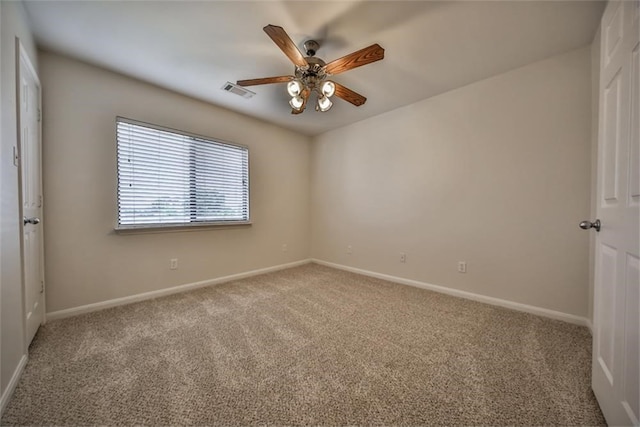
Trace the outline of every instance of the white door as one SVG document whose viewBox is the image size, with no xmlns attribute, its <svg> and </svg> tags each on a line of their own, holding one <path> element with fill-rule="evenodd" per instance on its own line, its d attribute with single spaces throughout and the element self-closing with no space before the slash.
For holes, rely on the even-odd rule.
<svg viewBox="0 0 640 427">
<path fill-rule="evenodd" d="M 598 158 L 597 211 L 602 227 L 596 238 L 596 260 L 594 310 L 593 374 L 592 385 L 608 425 L 640 425 L 640 419 L 640 233 L 640 141 L 639 137 L 640 117 L 639 103 L 640 91 L 639 19 L 640 15 L 640 1 L 610 1 L 604 13 L 601 24 L 600 95 Z"/>
<path fill-rule="evenodd" d="M 24 292 L 26 327 L 26 339 L 27 345 L 31 342 L 44 318 L 43 234 L 41 220 L 42 216 L 41 167 L 40 97 L 40 83 L 33 67 L 23 48 L 18 44 L 20 53 L 19 70 L 19 122 L 21 181 L 21 202 L 23 221 L 23 254 Z"/>
</svg>

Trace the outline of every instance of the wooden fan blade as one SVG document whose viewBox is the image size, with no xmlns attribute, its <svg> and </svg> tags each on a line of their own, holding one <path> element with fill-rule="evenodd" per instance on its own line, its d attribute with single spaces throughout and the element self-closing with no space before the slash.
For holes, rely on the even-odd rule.
<svg viewBox="0 0 640 427">
<path fill-rule="evenodd" d="M 326 72 L 334 75 L 374 62 L 384 59 L 384 49 L 377 44 L 375 44 L 335 60 L 327 64 L 325 68 Z"/>
<path fill-rule="evenodd" d="M 288 82 L 294 78 L 293 76 L 275 76 L 277 77 L 258 78 L 256 79 L 240 80 L 235 83 L 240 86 L 249 86 L 266 84 L 277 83 L 283 83 Z"/>
<path fill-rule="evenodd" d="M 263 28 L 265 32 L 295 65 L 302 67 L 308 65 L 302 54 L 282 27 L 272 25 L 268 25 Z"/>
<path fill-rule="evenodd" d="M 346 87 L 334 82 L 335 86 L 335 91 L 334 95 L 356 106 L 362 106 L 366 101 L 366 97 L 363 96 Z"/>
<path fill-rule="evenodd" d="M 292 108 L 292 112 L 291 113 L 295 115 L 300 114 L 305 110 L 308 99 L 310 94 L 310 90 L 305 88 L 302 92 L 301 96 L 303 99 L 303 103 L 302 107 L 298 110 Z"/>
</svg>

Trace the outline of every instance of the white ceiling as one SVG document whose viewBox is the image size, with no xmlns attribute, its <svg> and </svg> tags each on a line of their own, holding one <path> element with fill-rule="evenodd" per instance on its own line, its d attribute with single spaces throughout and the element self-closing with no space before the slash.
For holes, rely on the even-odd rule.
<svg viewBox="0 0 640 427">
<path fill-rule="evenodd" d="M 64 1 L 24 1 L 38 45 L 42 48 L 67 55 L 309 135 L 314 135 L 367 118 L 590 43 L 597 28 L 605 3 L 590 1 L 472 1 L 466 2 L 388 1 Z M 293 74 L 293 65 L 261 29 L 268 24 L 282 26 L 301 50 L 304 41 L 312 37 L 321 42 L 317 56 L 328 62 L 374 43 L 386 48 L 384 60 L 335 76 L 334 80 L 367 97 L 367 103 L 359 108 L 337 98 L 330 112 L 320 113 L 310 108 L 301 115 L 291 115 L 284 83 L 250 87 L 257 95 L 248 100 L 220 89 L 226 81 Z"/>
</svg>

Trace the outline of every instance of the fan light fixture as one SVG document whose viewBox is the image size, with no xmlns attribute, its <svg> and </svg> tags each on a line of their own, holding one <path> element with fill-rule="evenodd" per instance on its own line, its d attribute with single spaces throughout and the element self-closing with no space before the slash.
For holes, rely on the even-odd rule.
<svg viewBox="0 0 640 427">
<path fill-rule="evenodd" d="M 330 99 L 335 93 L 335 83 L 329 80 L 324 80 L 325 76 L 310 75 L 301 74 L 300 78 L 296 78 L 290 81 L 287 85 L 287 92 L 291 97 L 289 104 L 296 112 L 301 112 L 304 108 L 308 94 L 304 98 L 300 95 L 307 91 L 312 92 L 316 92 L 317 98 L 316 111 L 326 112 L 332 107 L 333 103 Z M 319 84 L 318 80 L 323 80 Z"/>
</svg>

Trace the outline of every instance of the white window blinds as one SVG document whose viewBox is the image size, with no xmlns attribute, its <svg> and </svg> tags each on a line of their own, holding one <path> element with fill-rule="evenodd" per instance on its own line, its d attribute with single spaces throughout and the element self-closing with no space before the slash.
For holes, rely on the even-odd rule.
<svg viewBox="0 0 640 427">
<path fill-rule="evenodd" d="M 198 136 L 118 117 L 117 122 L 118 228 L 131 228 L 230 223 L 247 223 L 249 219 L 249 194 L 248 147 L 216 141 Z"/>
</svg>

